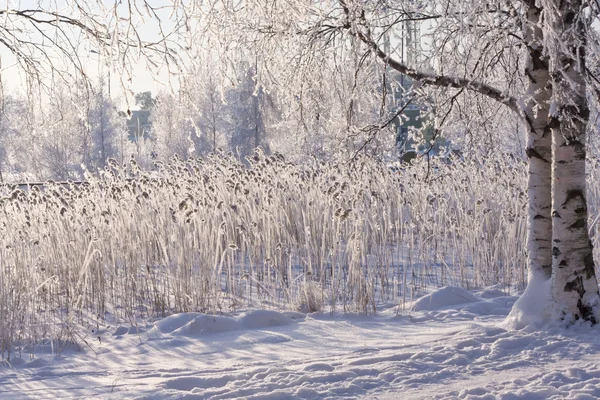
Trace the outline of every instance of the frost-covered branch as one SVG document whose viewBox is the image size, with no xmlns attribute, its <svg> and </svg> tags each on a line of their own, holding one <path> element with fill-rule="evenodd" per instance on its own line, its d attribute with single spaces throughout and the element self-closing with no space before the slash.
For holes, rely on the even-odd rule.
<svg viewBox="0 0 600 400">
<path fill-rule="evenodd" d="M 145 0 L 132 0 L 124 4 L 120 2 L 111 4 L 99 0 L 89 2 L 70 0 L 60 3 L 44 0 L 40 0 L 35 7 L 23 8 L 15 7 L 9 2 L 0 12 L 0 50 L 10 53 L 9 59 L 19 65 L 33 84 L 48 86 L 51 79 L 60 78 L 66 83 L 75 80 L 90 81 L 84 68 L 90 52 L 96 53 L 102 61 L 121 72 L 123 83 L 131 79 L 131 71 L 126 67 L 143 59 L 156 68 L 179 69 L 182 56 L 181 50 L 186 47 L 177 31 L 184 23 L 185 17 L 176 13 L 168 14 L 163 6 L 160 11 Z M 159 32 L 155 35 L 147 35 L 151 31 Z"/>
<path fill-rule="evenodd" d="M 521 109 L 516 99 L 505 92 L 485 83 L 463 77 L 432 73 L 415 70 L 404 63 L 396 59 L 382 49 L 381 47 L 372 36 L 371 29 L 366 20 L 364 9 L 357 12 L 351 12 L 348 6 L 344 0 L 339 0 L 346 16 L 346 20 L 342 26 L 352 35 L 357 38 L 370 48 L 377 56 L 393 69 L 423 84 L 428 85 L 458 89 L 464 88 L 479 93 L 505 105 L 520 115 L 522 114 Z"/>
</svg>

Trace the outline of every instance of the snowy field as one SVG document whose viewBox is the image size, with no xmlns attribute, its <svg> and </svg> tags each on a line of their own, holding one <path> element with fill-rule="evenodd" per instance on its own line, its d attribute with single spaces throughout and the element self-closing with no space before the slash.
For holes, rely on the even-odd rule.
<svg viewBox="0 0 600 400">
<path fill-rule="evenodd" d="M 13 359 L 12 365 L 5 363 L 0 372 L 0 399 L 81 399 L 85 398 L 144 399 L 223 399 L 227 398 L 276 399 L 364 398 L 381 399 L 455 398 L 468 399 L 561 399 L 565 398 L 588 399 L 600 397 L 600 337 L 597 328 L 579 327 L 567 329 L 550 328 L 534 331 L 506 329 L 505 319 L 517 297 L 506 297 L 498 290 L 470 293 L 458 288 L 443 288 L 416 301 L 413 312 L 398 315 L 395 307 L 383 309 L 375 316 L 310 314 L 256 310 L 229 316 L 211 316 L 194 313 L 176 314 L 158 321 L 146 327 L 110 326 L 85 339 L 89 346 L 64 349 L 59 357 L 43 353 L 50 349 L 38 348 L 34 359 Z"/>
</svg>

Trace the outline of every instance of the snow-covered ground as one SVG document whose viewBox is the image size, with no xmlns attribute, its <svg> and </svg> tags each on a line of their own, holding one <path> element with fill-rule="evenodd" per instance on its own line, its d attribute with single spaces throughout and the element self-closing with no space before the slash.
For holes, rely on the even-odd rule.
<svg viewBox="0 0 600 400">
<path fill-rule="evenodd" d="M 374 316 L 355 315 L 303 314 L 256 310 L 233 316 L 209 316 L 198 314 L 173 315 L 148 326 L 148 330 L 123 326 L 110 326 L 98 336 L 86 337 L 87 345 L 63 349 L 60 356 L 44 355 L 45 348 L 38 349 L 35 359 L 16 359 L 0 368 L 0 399 L 48 398 L 55 399 L 113 398 L 118 399 L 218 399 L 229 398 L 295 399 L 350 398 L 392 399 L 432 398 L 501 399 L 600 398 L 600 330 L 583 326 L 568 329 L 550 328 L 538 330 L 506 330 L 504 320 L 516 298 L 504 296 L 500 291 L 490 290 L 473 294 L 454 288 L 444 288 L 417 301 L 414 311 L 399 316 L 395 307 L 384 309 Z"/>
</svg>

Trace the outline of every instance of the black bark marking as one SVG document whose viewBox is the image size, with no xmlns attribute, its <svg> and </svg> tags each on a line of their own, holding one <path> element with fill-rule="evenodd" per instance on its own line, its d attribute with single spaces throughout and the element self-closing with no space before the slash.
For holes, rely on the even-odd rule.
<svg viewBox="0 0 600 400">
<path fill-rule="evenodd" d="M 552 213 L 552 217 L 557 218 L 561 218 L 560 214 L 556 211 L 553 211 Z"/>
<path fill-rule="evenodd" d="M 572 120 L 574 119 L 577 120 L 577 118 L 583 121 L 587 121 L 589 118 L 589 108 L 584 105 L 580 107 L 573 104 L 563 106 L 559 111 L 561 115 Z M 563 66 L 564 65 L 570 66 L 571 62 L 571 58 L 565 58 L 562 62 Z M 570 143 L 577 142 L 581 143 L 577 139 L 573 139 Z M 570 144 L 568 142 L 560 146 L 569 146 Z M 577 52 L 577 48 L 573 48 L 573 53 Z M 560 118 L 556 123 L 560 124 Z M 551 122 L 554 123 L 554 121 Z"/>
<path fill-rule="evenodd" d="M 597 322 L 593 307 L 588 304 L 584 304 L 582 300 L 586 292 L 584 288 L 583 281 L 583 277 L 579 276 L 570 282 L 567 282 L 564 288 L 564 292 L 572 292 L 574 291 L 578 293 L 579 297 L 577 305 L 581 318 L 586 321 L 590 321 L 594 326 Z M 579 319 L 579 315 L 575 315 L 575 319 L 578 320 Z"/>
<path fill-rule="evenodd" d="M 574 212 L 577 214 L 582 214 L 587 212 L 587 208 L 586 205 L 582 205 L 584 206 L 575 209 Z"/>
<path fill-rule="evenodd" d="M 535 220 L 544 219 L 548 219 L 548 218 L 542 215 L 538 214 L 536 215 L 535 215 L 533 219 Z"/>
<path fill-rule="evenodd" d="M 552 253 L 553 257 L 558 257 L 561 253 L 559 249 L 557 248 L 559 247 L 553 247 L 552 249 Z"/>
<path fill-rule="evenodd" d="M 573 149 L 576 154 L 575 159 L 580 160 L 585 159 L 586 155 L 585 145 L 580 141 L 576 139 L 575 139 L 567 141 L 567 145 L 573 147 Z"/>
<path fill-rule="evenodd" d="M 576 120 L 579 119 L 579 122 L 587 121 L 590 117 L 590 108 L 585 106 L 585 103 L 581 104 L 581 99 L 578 100 L 579 106 L 577 106 L 574 104 L 569 104 L 565 106 L 560 110 L 562 115 L 569 117 Z M 572 61 L 570 57 L 564 59 L 563 64 L 571 66 Z M 577 51 L 581 47 L 573 47 L 572 50 L 573 54 L 577 53 Z M 576 138 L 573 141 L 579 142 Z"/>
<path fill-rule="evenodd" d="M 549 163 L 549 161 L 540 155 L 534 148 L 528 147 L 526 150 L 526 154 L 529 159 L 536 158 L 541 160 L 546 163 Z"/>
<path fill-rule="evenodd" d="M 561 267 L 567 266 L 567 264 L 566 260 L 562 260 L 559 264 L 560 268 Z"/>
<path fill-rule="evenodd" d="M 581 299 L 581 297 L 578 301 L 577 306 L 583 320 L 588 321 L 593 325 L 597 324 L 597 321 L 595 316 L 594 313 L 593 307 L 589 305 L 584 305 Z"/>
<path fill-rule="evenodd" d="M 531 82 L 535 84 L 537 84 L 537 80 L 533 78 L 532 74 L 531 73 L 533 69 L 530 71 L 526 70 L 526 74 L 530 81 Z M 529 118 L 528 119 L 530 122 Z M 533 62 L 535 62 L 534 60 Z"/>
<path fill-rule="evenodd" d="M 542 137 L 546 137 L 547 135 L 551 134 L 552 130 L 552 126 L 551 128 L 550 124 L 547 124 L 544 128 L 543 132 Z"/>
<path fill-rule="evenodd" d="M 568 227 L 569 230 L 573 230 L 580 229 L 584 228 L 586 225 L 586 220 L 582 218 L 581 218 L 579 219 L 578 219 L 572 224 Z"/>
<path fill-rule="evenodd" d="M 595 275 L 595 266 L 593 256 L 591 249 L 590 250 L 586 255 L 583 260 L 584 264 L 584 268 L 583 272 L 584 272 L 587 279 L 592 279 Z"/>
<path fill-rule="evenodd" d="M 550 117 L 548 121 L 547 128 L 547 129 L 552 130 L 557 129 L 560 127 L 561 123 L 559 118 L 557 117 Z M 556 79 L 558 77 L 552 76 Z"/>
<path fill-rule="evenodd" d="M 573 280 L 569 282 L 566 283 L 564 289 L 565 292 L 576 292 L 578 293 L 580 298 L 582 298 L 585 293 L 585 290 L 583 284 L 583 277 L 579 276 Z"/>
<path fill-rule="evenodd" d="M 553 242 L 556 243 L 560 243 L 563 242 L 559 239 L 554 239 Z"/>
<path fill-rule="evenodd" d="M 573 200 L 578 199 L 583 203 L 581 204 L 586 204 L 585 197 L 583 191 L 578 189 L 571 189 L 573 190 L 568 190 L 567 193 L 565 201 L 562 205 L 562 207 L 565 207 L 569 202 Z"/>
</svg>

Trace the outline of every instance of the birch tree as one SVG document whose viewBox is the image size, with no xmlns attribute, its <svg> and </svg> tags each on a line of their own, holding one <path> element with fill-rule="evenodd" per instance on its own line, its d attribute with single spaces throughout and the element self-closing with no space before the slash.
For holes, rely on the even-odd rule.
<svg viewBox="0 0 600 400">
<path fill-rule="evenodd" d="M 552 94 L 549 121 L 553 144 L 552 194 L 553 260 L 553 279 L 552 292 L 562 313 L 576 319 L 581 318 L 598 323 L 600 303 L 591 242 L 589 238 L 585 172 L 586 162 L 586 132 L 590 114 L 588 102 L 586 59 L 587 35 L 593 32 L 591 25 L 593 19 L 585 14 L 594 13 L 582 0 L 552 1 L 543 4 L 547 14 L 545 46 L 550 58 L 553 90 Z"/>
</svg>

